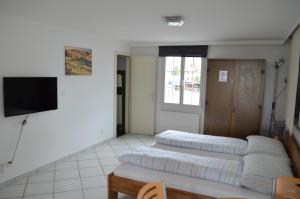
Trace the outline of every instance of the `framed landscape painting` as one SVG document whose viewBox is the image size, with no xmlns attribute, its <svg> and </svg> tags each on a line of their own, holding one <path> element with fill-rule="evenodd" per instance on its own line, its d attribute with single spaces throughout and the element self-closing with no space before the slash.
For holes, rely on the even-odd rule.
<svg viewBox="0 0 300 199">
<path fill-rule="evenodd" d="M 68 75 L 85 75 L 87 76 L 92 75 L 92 49 L 88 49 L 75 47 L 69 46 L 65 46 L 65 74 Z"/>
</svg>

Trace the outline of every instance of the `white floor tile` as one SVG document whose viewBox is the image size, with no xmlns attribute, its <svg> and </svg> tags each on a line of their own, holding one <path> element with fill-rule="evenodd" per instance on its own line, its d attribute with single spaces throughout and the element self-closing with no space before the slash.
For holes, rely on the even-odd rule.
<svg viewBox="0 0 300 199">
<path fill-rule="evenodd" d="M 136 149 L 140 147 L 145 147 L 145 144 L 141 143 L 137 143 L 135 144 L 129 144 L 129 147 L 133 149 Z"/>
<path fill-rule="evenodd" d="M 106 157 L 116 157 L 116 153 L 112 151 L 104 151 L 106 152 L 101 151 L 97 151 L 97 155 L 99 158 Z"/>
<path fill-rule="evenodd" d="M 29 183 L 45 182 L 50 181 L 54 181 L 54 173 L 53 171 L 51 172 L 47 172 L 35 173 L 29 177 Z"/>
<path fill-rule="evenodd" d="M 80 160 L 87 160 L 96 159 L 97 157 L 95 153 L 80 153 L 77 155 L 77 159 Z"/>
<path fill-rule="evenodd" d="M 80 169 L 83 168 L 87 168 L 100 166 L 99 161 L 95 159 L 96 160 L 84 160 L 78 161 L 78 164 Z"/>
<path fill-rule="evenodd" d="M 100 143 L 94 146 L 94 148 L 103 147 L 110 147 L 110 146 L 109 142 L 103 142 L 105 143 Z"/>
<path fill-rule="evenodd" d="M 72 155 L 68 156 L 64 158 L 63 157 L 63 162 L 74 161 L 76 161 L 76 155 Z"/>
<path fill-rule="evenodd" d="M 150 141 L 149 142 L 145 142 L 143 143 L 147 146 L 152 146 L 156 143 L 154 141 Z"/>
<path fill-rule="evenodd" d="M 126 144 L 139 144 L 142 142 L 140 140 L 136 139 L 123 139 Z"/>
<path fill-rule="evenodd" d="M 105 187 L 101 188 L 97 188 L 89 189 L 84 189 L 84 198 L 87 199 L 106 199 L 107 197 L 107 188 Z"/>
<path fill-rule="evenodd" d="M 86 177 L 99 176 L 104 175 L 102 171 L 101 167 L 96 167 L 92 168 L 86 168 L 80 169 L 80 176 L 82 177 Z"/>
<path fill-rule="evenodd" d="M 65 162 L 62 162 L 56 165 L 56 170 L 63 170 L 78 169 L 78 166 L 76 161 L 69 161 Z"/>
<path fill-rule="evenodd" d="M 55 193 L 54 195 L 54 199 L 83 199 L 83 194 L 81 190 L 79 191 L 73 191 L 67 192 Z M 98 199 L 100 199 L 99 197 Z"/>
<path fill-rule="evenodd" d="M 53 194 L 45 194 L 41 195 L 29 196 L 24 197 L 24 199 L 53 199 Z"/>
<path fill-rule="evenodd" d="M 55 167 L 54 164 L 50 164 L 52 165 L 47 165 L 38 169 L 37 172 L 53 172 Z"/>
<path fill-rule="evenodd" d="M 72 180 L 56 181 L 55 182 L 54 187 L 54 191 L 55 193 L 60 192 L 76 190 L 80 190 L 81 188 L 81 184 L 80 179 L 70 179 Z"/>
<path fill-rule="evenodd" d="M 113 151 L 111 147 L 107 145 L 105 146 L 100 146 L 95 148 L 96 152 L 102 152 Z"/>
<path fill-rule="evenodd" d="M 109 144 L 114 145 L 122 145 L 127 144 L 121 139 L 115 139 L 109 142 L 111 143 Z"/>
<path fill-rule="evenodd" d="M 119 165 L 112 165 L 110 166 L 103 166 L 103 169 L 105 173 L 105 175 L 107 175 L 113 172 L 113 170 Z"/>
<path fill-rule="evenodd" d="M 105 143 L 100 143 L 76 154 L 71 155 L 63 159 L 38 169 L 37 172 L 28 177 L 19 178 L 14 181 L 11 186 L 7 186 L 0 189 L 0 199 L 52 199 L 79 199 L 83 199 L 83 193 L 85 197 L 84 199 L 103 199 L 107 198 L 107 176 L 104 175 L 111 173 L 119 164 L 118 157 L 134 150 L 138 147 L 154 144 L 153 136 L 131 134 L 127 134 L 120 138 L 109 141 Z M 132 197 L 122 195 L 118 198 L 127 199 L 131 199 Z M 25 189 L 25 197 L 23 198 L 22 197 Z M 102 167 L 102 169 L 99 163 L 100 160 Z M 29 184 L 25 187 L 28 180 Z M 54 188 L 55 190 L 55 194 L 53 195 Z M 79 171 L 78 165 L 80 165 L 80 169 Z M 84 192 L 82 191 L 82 187 L 84 188 Z M 54 176 L 54 169 L 56 175 Z"/>
<path fill-rule="evenodd" d="M 93 153 L 94 151 L 93 147 L 91 147 L 86 149 L 85 149 L 79 152 L 80 153 Z"/>
<path fill-rule="evenodd" d="M 44 194 L 49 194 L 53 193 L 53 182 L 44 182 L 42 183 L 28 184 L 25 191 L 25 196 L 35 195 Z"/>
<path fill-rule="evenodd" d="M 15 179 L 15 183 L 13 184 L 18 185 L 22 185 L 27 183 L 28 177 L 19 177 Z"/>
<path fill-rule="evenodd" d="M 152 135 L 140 134 L 133 134 L 139 139 L 146 139 L 153 138 L 153 136 Z"/>
<path fill-rule="evenodd" d="M 115 150 L 126 150 L 131 148 L 126 144 L 122 145 L 112 145 L 112 148 Z"/>
<path fill-rule="evenodd" d="M 8 198 L 19 197 L 23 195 L 25 189 L 25 185 L 15 185 L 13 186 L 7 186 L 0 189 L 0 197 L 1 199 L 4 198 Z"/>
<path fill-rule="evenodd" d="M 55 179 L 56 181 L 63 180 L 78 178 L 79 178 L 79 170 L 77 169 L 73 169 L 71 170 L 64 170 L 56 171 L 55 174 Z"/>
<path fill-rule="evenodd" d="M 129 153 L 133 151 L 132 149 L 127 150 L 129 149 L 125 150 L 118 150 L 114 152 L 118 155 L 116 156 L 121 156 L 125 154 Z"/>
<path fill-rule="evenodd" d="M 91 188 L 98 187 L 107 186 L 107 177 L 105 176 L 97 176 L 95 177 L 91 177 L 81 178 L 82 187 L 85 189 L 87 188 Z"/>
<path fill-rule="evenodd" d="M 120 164 L 119 159 L 118 161 L 118 157 L 111 157 L 113 158 L 109 157 L 111 158 L 100 158 L 100 161 L 101 165 L 105 166 L 112 165 L 116 165 Z"/>
</svg>

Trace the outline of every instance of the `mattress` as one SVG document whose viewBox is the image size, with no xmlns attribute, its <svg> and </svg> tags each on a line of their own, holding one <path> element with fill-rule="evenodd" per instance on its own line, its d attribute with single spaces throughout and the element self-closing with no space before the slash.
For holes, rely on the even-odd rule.
<svg viewBox="0 0 300 199">
<path fill-rule="evenodd" d="M 126 164 L 122 164 L 115 169 L 113 173 L 117 176 L 123 177 L 138 181 L 146 182 L 150 182 L 163 180 L 166 184 L 167 187 L 190 192 L 198 194 L 210 196 L 215 197 L 234 197 L 254 199 L 270 199 L 271 195 L 259 193 L 242 187 L 236 187 L 229 185 L 210 181 L 201 179 L 167 173 L 153 170 L 134 166 Z"/>
<path fill-rule="evenodd" d="M 230 160 L 218 158 L 210 157 L 200 156 L 160 149 L 148 147 L 141 147 L 135 152 L 130 153 L 122 155 L 119 159 L 120 162 L 124 164 L 128 164 L 140 167 L 169 173 L 208 180 L 232 185 L 235 186 L 240 186 L 240 182 L 242 170 L 242 162 L 235 160 Z"/>
<path fill-rule="evenodd" d="M 171 145 L 177 147 L 177 146 L 185 148 L 196 149 L 204 151 L 208 151 L 221 153 L 241 155 L 244 155 L 248 144 L 246 140 L 236 138 L 217 136 L 185 132 L 172 130 L 167 130 L 158 134 L 154 138 L 158 143 L 162 144 Z"/>
<path fill-rule="evenodd" d="M 241 161 L 243 157 L 238 155 L 230 154 L 219 153 L 207 151 L 203 151 L 196 149 L 190 149 L 186 148 L 178 147 L 167 145 L 156 143 L 155 143 L 152 147 L 160 149 L 172 151 L 177 152 L 190 154 L 195 155 L 210 157 L 214 157 L 219 158 L 231 160 L 237 160 Z"/>
</svg>

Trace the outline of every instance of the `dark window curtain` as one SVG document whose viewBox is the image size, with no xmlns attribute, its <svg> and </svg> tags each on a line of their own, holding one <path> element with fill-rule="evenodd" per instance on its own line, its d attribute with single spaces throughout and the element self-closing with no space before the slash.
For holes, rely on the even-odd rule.
<svg viewBox="0 0 300 199">
<path fill-rule="evenodd" d="M 190 57 L 207 57 L 208 46 L 206 45 L 193 45 L 189 46 L 160 46 L 159 49 L 159 56 L 163 57 L 170 56 Z"/>
</svg>

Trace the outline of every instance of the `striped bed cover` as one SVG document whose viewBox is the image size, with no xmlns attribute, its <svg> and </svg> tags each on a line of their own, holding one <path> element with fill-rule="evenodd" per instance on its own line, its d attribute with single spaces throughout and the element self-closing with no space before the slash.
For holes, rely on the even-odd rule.
<svg viewBox="0 0 300 199">
<path fill-rule="evenodd" d="M 186 176 L 191 177 L 203 179 L 228 184 L 235 186 L 240 186 L 240 181 L 242 170 L 242 162 L 240 161 L 217 158 L 198 156 L 187 154 L 170 151 L 147 147 L 142 147 L 137 149 L 137 151 L 133 152 L 120 156 L 119 160 L 123 163 L 145 168 Z"/>
<path fill-rule="evenodd" d="M 244 155 L 248 145 L 247 141 L 241 139 L 217 136 L 213 136 L 209 135 L 199 134 L 184 132 L 172 130 L 167 130 L 155 136 L 155 139 L 157 143 L 174 146 L 186 148 L 197 149 L 204 151 L 208 151 L 220 153 L 225 153 L 237 155 Z"/>
</svg>

